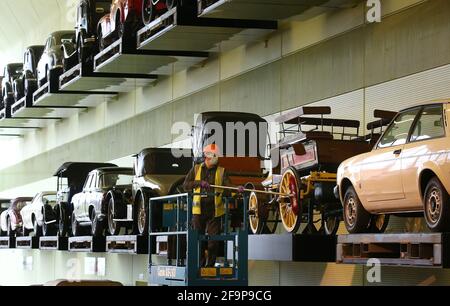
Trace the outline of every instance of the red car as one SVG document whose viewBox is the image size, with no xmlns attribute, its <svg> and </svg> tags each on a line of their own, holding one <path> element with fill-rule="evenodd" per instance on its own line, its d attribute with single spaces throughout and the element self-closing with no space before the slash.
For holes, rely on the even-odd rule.
<svg viewBox="0 0 450 306">
<path fill-rule="evenodd" d="M 2 235 L 6 234 L 8 236 L 15 236 L 16 233 L 19 233 L 22 228 L 22 218 L 20 212 L 23 208 L 31 202 L 33 198 L 29 197 L 20 197 L 11 201 L 9 208 L 3 211 L 0 216 L 0 227 Z"/>
<path fill-rule="evenodd" d="M 131 41 L 133 37 L 135 37 L 138 27 L 142 25 L 142 0 L 113 0 L 111 7 L 110 13 L 101 18 L 97 27 L 100 51 L 116 40 L 121 38 L 125 40 Z"/>
</svg>

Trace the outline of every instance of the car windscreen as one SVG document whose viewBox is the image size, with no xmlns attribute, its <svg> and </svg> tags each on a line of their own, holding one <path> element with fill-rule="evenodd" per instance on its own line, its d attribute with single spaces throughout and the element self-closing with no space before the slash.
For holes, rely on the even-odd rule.
<svg viewBox="0 0 450 306">
<path fill-rule="evenodd" d="M 177 157 L 172 154 L 171 150 L 167 150 L 165 151 L 143 152 L 137 156 L 135 167 L 137 176 L 154 175 L 186 175 L 192 167 L 192 157 L 188 156 Z"/>
<path fill-rule="evenodd" d="M 74 36 L 74 34 L 72 33 L 66 33 L 68 34 L 64 34 L 59 37 L 60 42 L 61 44 L 65 42 L 69 42 L 68 43 L 72 42 L 72 40 Z"/>
<path fill-rule="evenodd" d="M 16 65 L 18 66 L 13 66 L 12 65 L 11 70 L 10 72 L 13 78 L 15 79 L 22 75 L 23 71 L 23 66 L 21 65 Z"/>
<path fill-rule="evenodd" d="M 29 202 L 23 201 L 21 201 L 17 203 L 17 207 L 16 205 L 18 211 L 22 210 Z"/>
<path fill-rule="evenodd" d="M 42 197 L 42 201 L 43 203 L 51 206 L 54 207 L 56 203 L 56 194 L 51 194 L 49 195 L 45 195 Z"/>
<path fill-rule="evenodd" d="M 102 188 L 109 188 L 115 186 L 122 186 L 131 185 L 134 175 L 130 174 L 125 174 L 110 172 L 112 173 L 106 173 L 100 174 L 99 181 L 99 187 Z"/>
</svg>

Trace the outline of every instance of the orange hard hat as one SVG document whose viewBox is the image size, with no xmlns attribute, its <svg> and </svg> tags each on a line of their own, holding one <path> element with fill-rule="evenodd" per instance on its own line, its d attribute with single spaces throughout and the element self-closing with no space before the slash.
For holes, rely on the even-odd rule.
<svg viewBox="0 0 450 306">
<path fill-rule="evenodd" d="M 221 155 L 220 154 L 220 149 L 218 145 L 214 144 L 210 144 L 206 146 L 205 146 L 203 150 L 203 153 L 208 154 L 206 153 L 215 154 L 217 156 Z"/>
</svg>

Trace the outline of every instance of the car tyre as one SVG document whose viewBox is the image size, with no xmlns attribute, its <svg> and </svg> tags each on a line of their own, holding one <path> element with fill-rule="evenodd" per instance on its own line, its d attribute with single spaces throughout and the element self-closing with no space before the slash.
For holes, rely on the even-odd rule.
<svg viewBox="0 0 450 306">
<path fill-rule="evenodd" d="M 437 177 L 433 177 L 428 183 L 425 189 L 423 200 L 425 221 L 429 229 L 434 232 L 445 232 L 450 230 L 450 225 L 449 221 L 450 213 L 449 196 L 445 188 Z"/>
<path fill-rule="evenodd" d="M 344 214 L 344 220 L 347 230 L 350 234 L 357 233 L 363 233 L 368 231 L 369 224 L 371 217 L 370 213 L 368 213 L 362 205 L 360 200 L 353 186 L 350 186 L 345 193 L 343 206 Z"/>
<path fill-rule="evenodd" d="M 104 235 L 103 234 L 103 224 L 102 222 L 98 220 L 98 216 L 95 209 L 93 208 L 91 211 L 90 217 L 91 221 L 91 231 L 92 235 L 96 237 Z"/>
</svg>

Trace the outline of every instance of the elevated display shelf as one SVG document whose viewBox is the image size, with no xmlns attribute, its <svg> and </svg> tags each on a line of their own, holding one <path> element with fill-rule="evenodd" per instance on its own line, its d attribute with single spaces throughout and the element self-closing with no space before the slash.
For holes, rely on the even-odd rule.
<svg viewBox="0 0 450 306">
<path fill-rule="evenodd" d="M 15 248 L 16 244 L 15 239 L 15 237 L 0 237 L 0 249 L 6 249 Z"/>
<path fill-rule="evenodd" d="M 208 57 L 210 53 L 204 52 L 198 52 L 147 50 L 136 50 L 136 46 L 127 48 L 120 39 L 114 43 L 102 52 L 96 55 L 94 61 L 94 71 L 100 73 L 122 73 L 131 75 L 136 74 L 144 74 L 169 75 L 186 69 L 199 63 Z"/>
<path fill-rule="evenodd" d="M 278 235 L 274 234 L 266 235 L 248 235 L 248 259 L 259 261 L 278 261 L 301 262 L 335 262 L 336 258 L 336 244 L 337 236 L 313 235 L 302 235 L 282 234 Z"/>
<path fill-rule="evenodd" d="M 53 237 L 41 237 L 39 243 L 39 249 L 44 250 L 48 250 L 67 251 L 68 249 L 68 239 L 69 238 L 65 237 L 51 236 Z"/>
<path fill-rule="evenodd" d="M 424 266 L 433 267 L 450 268 L 450 234 L 446 233 L 420 233 L 416 234 L 374 234 L 342 235 L 338 237 L 337 252 L 336 262 L 346 264 L 367 264 L 368 260 L 372 258 L 378 259 L 382 265 L 413 266 Z"/>
<path fill-rule="evenodd" d="M 17 237 L 16 240 L 16 248 L 19 249 L 39 249 L 39 238 L 37 237 L 28 236 L 24 237 Z"/>
<path fill-rule="evenodd" d="M 68 249 L 71 252 L 87 252 L 91 253 L 96 252 L 105 252 L 106 241 L 105 237 L 100 237 L 84 236 L 82 237 L 70 237 L 68 241 L 69 244 Z"/>
<path fill-rule="evenodd" d="M 362 0 L 271 0 L 197 0 L 199 13 L 199 17 L 218 18 L 223 18 L 259 20 L 282 20 L 299 14 L 301 18 L 310 18 L 327 11 L 352 7 L 358 4 Z"/>
<path fill-rule="evenodd" d="M 107 93 L 118 92 L 128 92 L 137 88 L 145 86 L 153 82 L 158 78 L 154 75 L 146 74 L 108 73 L 92 72 L 87 65 L 86 66 L 79 64 L 60 76 L 60 92 L 103 92 Z"/>
<path fill-rule="evenodd" d="M 211 52 L 224 51 L 250 42 L 259 40 L 265 35 L 277 29 L 277 23 L 272 21 L 261 21 L 211 18 L 196 18 L 197 12 L 193 12 L 186 8 L 179 8 L 175 7 L 137 32 L 138 34 L 138 50 L 204 51 Z"/>
<path fill-rule="evenodd" d="M 133 236 L 110 236 L 106 237 L 106 251 L 110 253 L 136 254 L 148 254 L 148 248 L 149 246 L 148 241 L 148 237 L 132 235 Z"/>
</svg>

